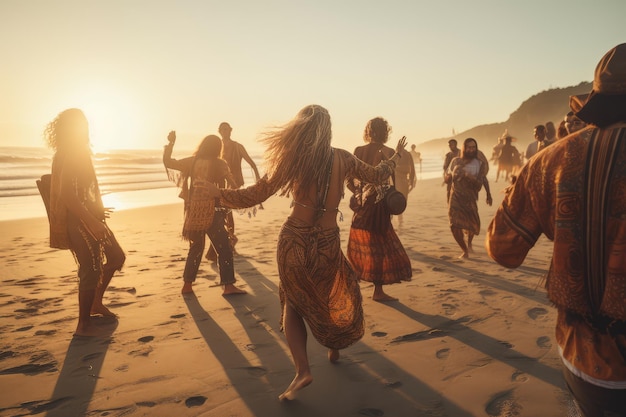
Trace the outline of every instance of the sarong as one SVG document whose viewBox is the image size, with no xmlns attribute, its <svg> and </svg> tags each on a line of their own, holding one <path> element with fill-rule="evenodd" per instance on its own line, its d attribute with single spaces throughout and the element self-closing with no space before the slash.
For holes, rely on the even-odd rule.
<svg viewBox="0 0 626 417">
<path fill-rule="evenodd" d="M 350 261 L 360 279 L 379 285 L 386 285 L 411 280 L 412 270 L 410 261 L 406 252 L 393 228 L 389 227 L 383 234 L 352 227 L 350 231 L 347 254 Z"/>
<path fill-rule="evenodd" d="M 478 190 L 475 189 L 474 184 L 463 180 L 458 180 L 453 183 L 450 197 L 448 214 L 451 227 L 468 231 L 475 235 L 479 235 L 480 231 L 480 221 L 477 204 Z"/>
<path fill-rule="evenodd" d="M 325 229 L 309 225 L 300 220 L 289 217 L 281 229 L 278 240 L 277 256 L 280 281 L 279 292 L 282 307 L 287 302 L 304 318 L 316 340 L 325 347 L 336 349 L 346 348 L 361 339 L 364 333 L 364 320 L 361 295 L 357 277 L 341 250 L 339 228 Z"/>
<path fill-rule="evenodd" d="M 347 250 L 348 258 L 360 279 L 379 285 L 386 285 L 411 280 L 412 274 L 411 264 L 407 254 L 391 223 L 391 217 L 383 202 L 374 203 L 374 197 L 369 197 L 363 207 L 355 207 L 349 238 Z"/>
</svg>

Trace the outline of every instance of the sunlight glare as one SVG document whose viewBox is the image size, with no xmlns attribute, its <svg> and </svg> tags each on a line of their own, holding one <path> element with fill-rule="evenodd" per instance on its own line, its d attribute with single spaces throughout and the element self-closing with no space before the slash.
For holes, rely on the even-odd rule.
<svg viewBox="0 0 626 417">
<path fill-rule="evenodd" d="M 83 89 L 75 101 L 75 106 L 83 110 L 89 122 L 90 138 L 94 152 L 101 152 L 116 149 L 136 149 L 141 148 L 140 127 L 140 110 L 138 104 L 122 91 L 109 85 L 100 84 L 96 85 L 93 84 Z"/>
</svg>

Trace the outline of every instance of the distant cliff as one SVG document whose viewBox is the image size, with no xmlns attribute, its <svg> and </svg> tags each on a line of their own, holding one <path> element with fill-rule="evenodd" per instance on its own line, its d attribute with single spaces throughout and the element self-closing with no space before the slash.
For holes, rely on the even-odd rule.
<svg viewBox="0 0 626 417">
<path fill-rule="evenodd" d="M 479 143 L 479 148 L 486 150 L 495 145 L 499 136 L 507 129 L 509 134 L 518 140 L 514 144 L 521 152 L 533 139 L 533 128 L 537 125 L 552 121 L 557 129 L 560 122 L 569 110 L 569 96 L 589 93 L 593 84 L 589 82 L 581 82 L 578 86 L 551 89 L 540 92 L 525 101 L 509 116 L 508 121 L 477 126 L 455 135 L 460 145 L 465 138 L 473 136 Z M 447 140 L 452 137 L 446 137 L 427 141 L 418 145 L 419 150 L 439 150 L 447 148 Z"/>
</svg>

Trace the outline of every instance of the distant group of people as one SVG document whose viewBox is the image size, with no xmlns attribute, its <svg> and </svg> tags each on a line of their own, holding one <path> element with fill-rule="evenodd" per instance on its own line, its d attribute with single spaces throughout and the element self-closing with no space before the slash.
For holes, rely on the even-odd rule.
<svg viewBox="0 0 626 417">
<path fill-rule="evenodd" d="M 275 194 L 292 197 L 292 209 L 278 236 L 277 259 L 280 282 L 281 323 L 295 363 L 295 377 L 279 398 L 288 400 L 313 381 L 306 349 L 307 327 L 328 352 L 330 363 L 339 360 L 340 350 L 358 341 L 365 334 L 359 279 L 374 283 L 373 300 L 393 301 L 382 286 L 411 279 L 411 263 L 381 202 L 391 183 L 408 194 L 415 185 L 414 161 L 403 136 L 394 148 L 386 147 L 390 129 L 386 119 L 376 117 L 367 123 L 364 134 L 365 145 L 356 148 L 353 154 L 331 146 L 331 121 L 327 109 L 313 104 L 302 108 L 290 122 L 265 134 L 267 172 L 262 178 L 252 162 L 257 181 L 244 189 L 240 169 L 241 160 L 251 161 L 243 148 L 230 142 L 230 124 L 220 124 L 220 135 L 205 136 L 194 155 L 178 160 L 171 157 L 177 135 L 170 131 L 162 159 L 171 177 L 180 186 L 184 204 L 183 237 L 189 241 L 189 251 L 183 275 L 183 293 L 191 293 L 207 235 L 215 248 L 224 295 L 246 293 L 234 285 L 233 246 L 234 225 L 228 218 L 230 210 L 254 207 Z M 489 256 L 510 269 L 518 267 L 542 233 L 555 243 L 546 283 L 548 296 L 557 308 L 556 339 L 564 367 L 565 381 L 584 416 L 626 416 L 626 138 L 626 43 L 610 50 L 597 65 L 591 94 L 570 99 L 571 113 L 563 118 L 567 136 L 554 141 L 550 124 L 535 127 L 535 142 L 526 151 L 527 162 L 515 172 L 515 177 L 488 228 L 486 245 Z M 45 138 L 55 152 L 51 173 L 49 211 L 51 247 L 71 250 L 79 266 L 79 318 L 75 335 L 90 336 L 98 334 L 92 315 L 115 316 L 101 301 L 112 275 L 124 265 L 125 255 L 105 221 L 109 213 L 103 206 L 91 157 L 87 119 L 79 109 L 69 109 L 59 114 L 46 128 Z M 477 202 L 480 190 L 485 188 L 487 205 L 493 204 L 488 179 L 489 163 L 474 138 L 466 138 L 460 150 L 455 139 L 450 140 L 444 166 L 450 228 L 464 259 L 470 256 L 473 240 L 480 230 Z M 353 217 L 346 256 L 342 253 L 337 217 L 345 185 L 353 194 Z M 497 158 L 506 167 L 516 165 L 511 136 L 506 134 Z M 240 163 L 229 166 L 229 154 Z M 505 179 L 514 172 L 505 169 Z"/>
</svg>

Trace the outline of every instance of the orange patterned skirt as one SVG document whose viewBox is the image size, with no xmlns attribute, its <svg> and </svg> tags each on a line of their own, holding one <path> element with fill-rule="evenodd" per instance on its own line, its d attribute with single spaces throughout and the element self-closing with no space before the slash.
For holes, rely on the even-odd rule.
<svg viewBox="0 0 626 417">
<path fill-rule="evenodd" d="M 286 301 L 304 318 L 317 341 L 324 346 L 333 349 L 343 349 L 360 340 L 364 333 L 364 320 L 361 293 L 357 277 L 341 250 L 339 228 L 321 229 L 290 217 L 283 226 L 279 235 L 277 255 L 280 280 L 279 293 L 282 306 Z"/>
</svg>

